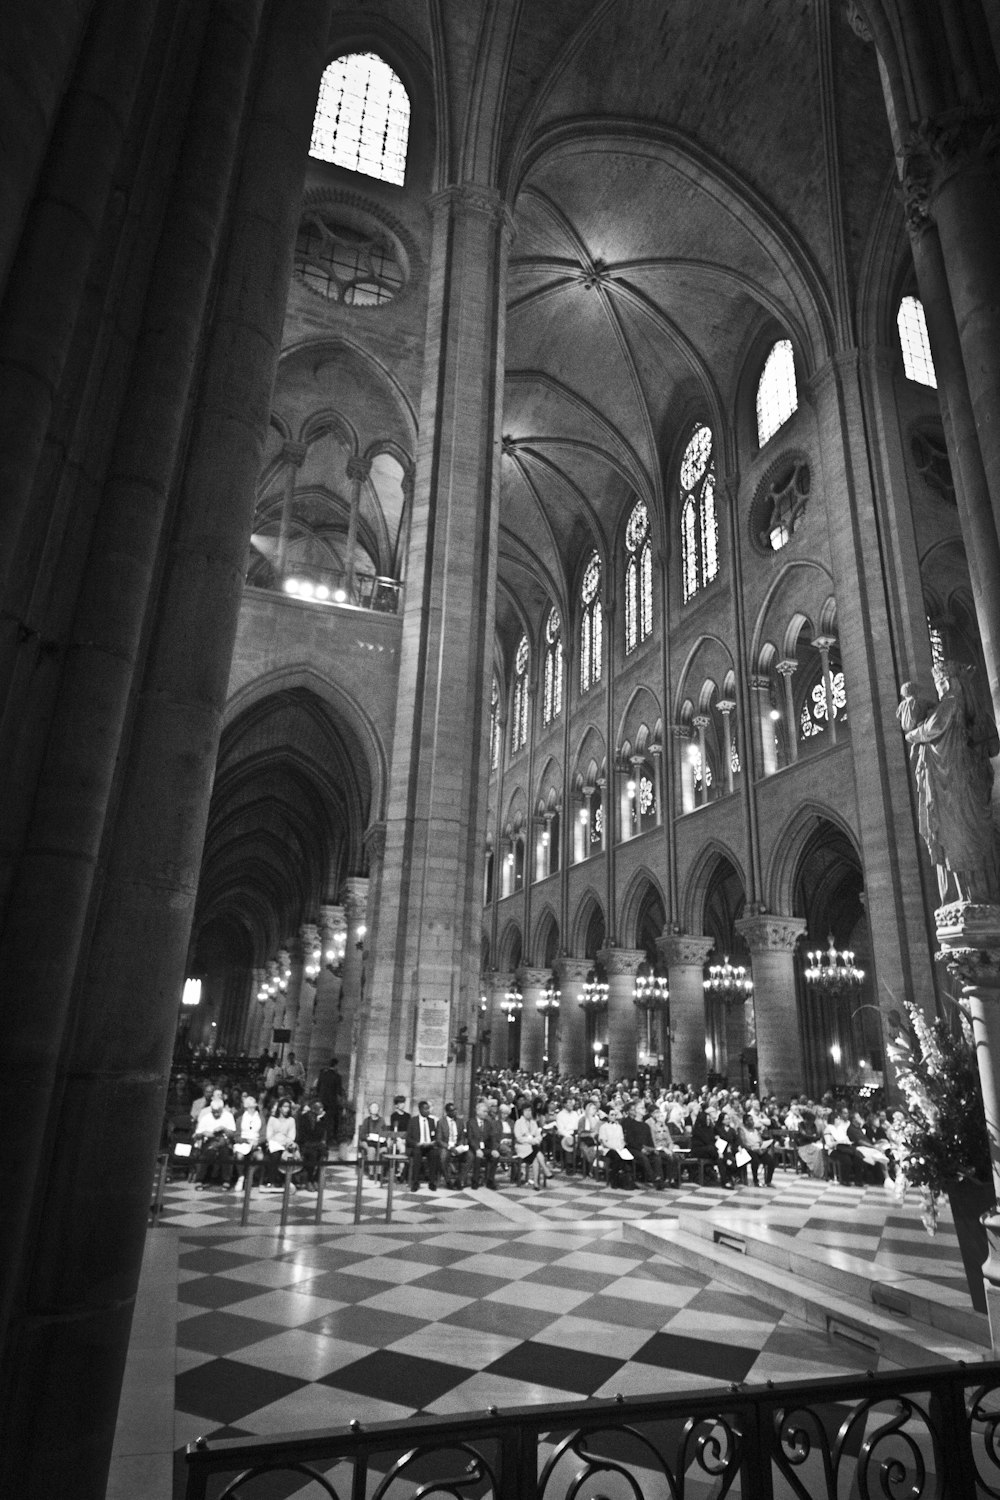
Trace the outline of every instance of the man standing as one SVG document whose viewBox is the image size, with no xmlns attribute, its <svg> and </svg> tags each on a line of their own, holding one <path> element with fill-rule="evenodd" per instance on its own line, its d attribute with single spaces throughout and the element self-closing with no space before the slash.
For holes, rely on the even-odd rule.
<svg viewBox="0 0 1000 1500">
<path fill-rule="evenodd" d="M 329 1120 L 328 1139 L 334 1139 L 338 1137 L 343 1099 L 343 1081 L 339 1072 L 337 1056 L 333 1056 L 328 1064 L 320 1070 L 317 1081 L 316 1091 L 322 1102 Z"/>
<path fill-rule="evenodd" d="M 300 1098 L 304 1087 L 305 1079 L 305 1067 L 296 1057 L 294 1051 L 290 1050 L 282 1071 L 284 1080 L 289 1086 L 296 1100 Z"/>
<path fill-rule="evenodd" d="M 416 1192 L 419 1188 L 421 1169 L 425 1168 L 430 1191 L 436 1191 L 438 1174 L 439 1153 L 436 1137 L 437 1122 L 430 1114 L 430 1103 L 425 1099 L 418 1102 L 418 1113 L 411 1117 L 407 1132 L 407 1152 L 410 1159 L 410 1190 Z"/>
</svg>

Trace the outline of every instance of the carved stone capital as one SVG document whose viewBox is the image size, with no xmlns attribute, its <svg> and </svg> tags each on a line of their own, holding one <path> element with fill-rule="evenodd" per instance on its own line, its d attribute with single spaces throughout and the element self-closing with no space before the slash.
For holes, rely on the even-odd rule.
<svg viewBox="0 0 1000 1500">
<path fill-rule="evenodd" d="M 901 184 L 907 226 L 912 235 L 921 233 L 933 217 L 934 200 L 940 188 L 956 174 L 970 168 L 989 167 L 1000 151 L 1000 110 L 997 99 L 983 100 L 978 106 L 961 105 L 915 122 L 903 142 L 901 150 L 902 165 Z"/>
<path fill-rule="evenodd" d="M 599 951 L 598 958 L 604 966 L 609 978 L 624 976 L 634 978 L 640 964 L 646 960 L 646 953 L 642 950 L 615 948 L 608 947 Z"/>
<path fill-rule="evenodd" d="M 345 930 L 346 922 L 345 910 L 341 905 L 328 904 L 320 907 L 320 928 L 323 933 L 332 933 Z"/>
<path fill-rule="evenodd" d="M 486 217 L 501 227 L 509 243 L 514 239 L 514 222 L 509 207 L 496 189 L 472 183 L 450 185 L 428 199 L 428 208 L 432 216 L 444 211 L 459 215 L 477 214 Z"/>
<path fill-rule="evenodd" d="M 715 707 L 725 718 L 735 711 L 737 705 L 734 700 L 717 700 Z"/>
<path fill-rule="evenodd" d="M 369 883 L 366 877 L 351 876 L 344 881 L 344 907 L 349 920 L 353 920 L 359 917 L 363 917 L 366 911 Z"/>
<path fill-rule="evenodd" d="M 937 938 L 941 947 L 937 957 L 945 962 L 950 972 L 960 979 L 964 985 L 983 990 L 994 990 L 1000 998 L 1000 905 L 956 901 L 938 909 L 935 915 Z"/>
<path fill-rule="evenodd" d="M 745 917 L 734 923 L 736 930 L 743 935 L 752 954 L 760 952 L 781 952 L 792 953 L 806 930 L 806 919 L 792 916 L 778 916 L 771 914 L 760 914 Z"/>
<path fill-rule="evenodd" d="M 299 934 L 304 951 L 309 955 L 319 942 L 319 926 L 314 923 L 304 923 L 300 926 Z"/>
<path fill-rule="evenodd" d="M 380 864 L 384 860 L 386 837 L 386 825 L 383 820 L 369 825 L 363 836 L 363 846 L 369 867 L 375 864 Z"/>
<path fill-rule="evenodd" d="M 789 677 L 793 675 L 798 667 L 798 662 L 794 659 L 786 659 L 775 664 L 775 671 L 783 677 Z"/>
<path fill-rule="evenodd" d="M 581 984 L 586 981 L 588 974 L 593 967 L 593 963 L 589 959 L 564 956 L 557 961 L 556 967 L 559 973 L 563 988 L 574 983 Z"/>
<path fill-rule="evenodd" d="M 851 29 L 858 38 L 869 45 L 873 40 L 873 36 L 865 18 L 861 11 L 858 0 L 846 0 L 846 18 Z"/>
<path fill-rule="evenodd" d="M 669 971 L 681 967 L 694 967 L 701 971 L 714 946 L 714 939 L 708 936 L 678 933 L 665 933 L 655 940 L 657 948 Z"/>
<path fill-rule="evenodd" d="M 522 990 L 544 990 L 550 982 L 551 976 L 550 969 L 538 967 L 522 967 L 518 972 Z"/>
</svg>

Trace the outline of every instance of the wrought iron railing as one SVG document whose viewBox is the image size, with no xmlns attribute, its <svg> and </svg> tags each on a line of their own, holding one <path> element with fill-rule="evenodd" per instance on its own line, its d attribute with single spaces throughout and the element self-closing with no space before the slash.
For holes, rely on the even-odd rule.
<svg viewBox="0 0 1000 1500">
<path fill-rule="evenodd" d="M 969 1500 L 1000 1495 L 1000 1361 L 748 1387 L 743 1385 L 685 1395 L 587 1401 L 578 1405 L 532 1406 L 458 1417 L 425 1417 L 367 1426 L 353 1420 L 349 1426 L 281 1438 L 199 1439 L 187 1448 L 187 1500 L 251 1500 L 313 1481 L 309 1493 L 347 1500 L 448 1496 L 455 1500 L 594 1500 L 614 1495 L 636 1500 L 721 1500 L 725 1495 L 750 1500 Z"/>
<path fill-rule="evenodd" d="M 353 583 L 349 582 L 346 572 L 310 566 L 302 569 L 290 568 L 282 578 L 271 567 L 252 566 L 246 580 L 249 586 L 277 592 L 306 603 L 332 606 L 347 604 L 379 613 L 398 614 L 401 609 L 403 585 L 399 580 L 359 571 L 354 574 Z"/>
</svg>

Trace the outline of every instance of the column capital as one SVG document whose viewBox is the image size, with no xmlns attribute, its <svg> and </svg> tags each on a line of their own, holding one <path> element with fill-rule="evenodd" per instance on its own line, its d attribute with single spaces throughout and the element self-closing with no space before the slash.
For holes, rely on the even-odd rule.
<svg viewBox="0 0 1000 1500">
<path fill-rule="evenodd" d="M 509 208 L 499 192 L 490 186 L 467 182 L 448 186 L 428 198 L 428 210 L 433 217 L 445 210 L 457 215 L 481 215 L 501 227 L 510 243 L 514 236 L 514 220 Z"/>
<path fill-rule="evenodd" d="M 775 671 L 783 677 L 791 677 L 798 668 L 798 662 L 794 659 L 785 659 L 775 664 Z M 763 679 L 764 683 L 767 684 L 767 679 Z"/>
<path fill-rule="evenodd" d="M 821 652 L 829 652 L 837 643 L 837 637 L 829 635 L 819 635 L 811 641 L 812 646 Z"/>
<path fill-rule="evenodd" d="M 578 958 L 570 956 L 565 956 L 557 960 L 556 966 L 564 986 L 570 983 L 583 983 L 593 967 L 593 962 L 586 958 Z"/>
<path fill-rule="evenodd" d="M 547 968 L 527 966 L 522 966 L 518 971 L 520 978 L 522 990 L 544 990 L 550 982 L 551 976 L 551 970 Z"/>
<path fill-rule="evenodd" d="M 759 952 L 778 951 L 792 953 L 806 930 L 806 919 L 797 917 L 768 914 L 758 914 L 742 918 L 734 924 L 737 931 L 743 935 L 752 954 Z"/>
<path fill-rule="evenodd" d="M 319 942 L 319 927 L 317 923 L 307 922 L 301 925 L 299 929 L 299 936 L 304 948 L 309 952 Z"/>
<path fill-rule="evenodd" d="M 935 957 L 944 960 L 950 972 L 962 981 L 963 985 L 973 987 L 982 992 L 985 998 L 1000 999 L 1000 907 L 992 904 L 957 901 L 940 908 L 935 913 L 936 933 L 941 950 Z"/>
<path fill-rule="evenodd" d="M 343 906 L 335 904 L 325 904 L 320 907 L 320 920 L 319 925 L 322 932 L 331 932 L 344 929 L 346 922 L 346 916 Z"/>
<path fill-rule="evenodd" d="M 650 755 L 654 757 L 658 757 L 662 755 L 663 749 L 663 745 L 659 742 L 653 742 L 647 748 Z"/>
<path fill-rule="evenodd" d="M 288 440 L 283 443 L 282 450 L 282 457 L 290 464 L 295 467 L 300 467 L 305 460 L 308 450 L 308 444 Z"/>
<path fill-rule="evenodd" d="M 625 977 L 634 978 L 640 964 L 646 961 L 645 950 L 618 948 L 602 948 L 597 955 L 609 977 Z"/>
<path fill-rule="evenodd" d="M 698 714 L 693 717 L 692 722 L 697 729 L 705 729 L 710 725 L 711 721 L 710 715 L 704 714 Z"/>
<path fill-rule="evenodd" d="M 754 692 L 770 692 L 771 682 L 768 676 L 760 674 L 755 674 L 750 677 L 749 682 L 750 689 Z"/>
<path fill-rule="evenodd" d="M 367 902 L 369 882 L 367 877 L 351 876 L 344 880 L 344 908 L 349 921 L 364 914 Z"/>
<path fill-rule="evenodd" d="M 371 470 L 371 460 L 356 455 L 348 458 L 346 464 L 346 476 L 353 481 L 363 481 L 369 477 Z"/>
<path fill-rule="evenodd" d="M 668 969 L 679 967 L 696 967 L 702 969 L 714 946 L 714 939 L 708 936 L 680 933 L 665 933 L 656 939 L 656 946 Z"/>
<path fill-rule="evenodd" d="M 715 707 L 724 717 L 728 717 L 737 707 L 735 700 L 717 700 Z"/>
<path fill-rule="evenodd" d="M 669 731 L 674 738 L 685 740 L 691 739 L 691 725 L 681 723 L 669 726 Z"/>
</svg>

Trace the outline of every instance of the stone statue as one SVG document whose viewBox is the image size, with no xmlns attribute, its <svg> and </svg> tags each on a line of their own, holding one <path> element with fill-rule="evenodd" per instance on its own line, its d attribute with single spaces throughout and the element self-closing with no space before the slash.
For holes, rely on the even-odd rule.
<svg viewBox="0 0 1000 1500">
<path fill-rule="evenodd" d="M 919 827 L 937 871 L 941 903 L 956 900 L 990 903 L 1000 901 L 1000 889 L 991 801 L 993 769 L 989 758 L 1000 751 L 996 725 L 979 701 L 971 680 L 972 668 L 950 660 L 935 668 L 935 682 L 940 698 L 936 704 L 917 696 L 913 683 L 903 683 L 897 717 L 911 750 L 919 801 Z"/>
</svg>

